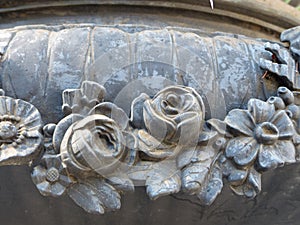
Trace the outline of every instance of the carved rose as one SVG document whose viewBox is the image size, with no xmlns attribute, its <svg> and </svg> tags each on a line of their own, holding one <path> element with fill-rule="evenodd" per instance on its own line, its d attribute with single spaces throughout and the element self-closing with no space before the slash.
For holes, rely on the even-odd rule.
<svg viewBox="0 0 300 225">
<path fill-rule="evenodd" d="M 285 163 L 291 163 L 295 162 L 295 148 L 292 142 L 292 138 L 295 133 L 294 127 L 292 122 L 285 110 L 275 110 L 274 104 L 255 99 L 251 99 L 248 104 L 248 110 L 243 110 L 237 109 L 230 111 L 228 115 L 225 119 L 226 124 L 230 127 L 231 131 L 236 137 L 229 141 L 225 151 L 227 157 L 232 158 L 236 164 L 242 167 L 252 165 L 256 160 L 258 158 L 257 162 L 260 169 L 267 169 L 274 168 Z"/>
<path fill-rule="evenodd" d="M 83 173 L 86 175 L 90 175 L 96 172 L 103 176 L 114 172 L 125 160 L 130 151 L 130 147 L 134 146 L 135 138 L 125 131 L 127 127 L 128 119 L 124 111 L 111 103 L 101 103 L 91 110 L 88 116 L 72 124 L 68 129 L 63 138 L 61 146 L 62 159 L 72 174 L 72 170 L 78 170 L 74 173 Z M 126 162 L 130 164 L 132 162 Z"/>
<path fill-rule="evenodd" d="M 135 117 L 139 117 L 138 113 L 143 115 L 142 120 L 146 131 L 139 131 L 139 136 L 142 142 L 141 151 L 144 151 L 148 156 L 156 158 L 162 158 L 175 156 L 182 149 L 181 146 L 190 144 L 195 145 L 201 131 L 205 112 L 203 101 L 199 94 L 193 89 L 189 87 L 179 86 L 170 86 L 157 93 L 152 99 L 148 95 L 143 94 L 133 101 L 132 112 L 132 119 L 133 123 L 137 123 Z"/>
<path fill-rule="evenodd" d="M 191 125 L 202 123 L 204 115 L 203 110 L 204 110 L 204 106 L 201 98 L 195 90 L 191 88 L 178 86 L 174 87 L 168 87 L 156 94 L 153 99 L 149 99 L 145 101 L 143 113 L 145 126 L 152 136 L 167 143 L 173 143 L 177 142 L 182 134 L 181 128 L 187 123 Z M 194 127 L 190 127 L 191 130 Z"/>
</svg>

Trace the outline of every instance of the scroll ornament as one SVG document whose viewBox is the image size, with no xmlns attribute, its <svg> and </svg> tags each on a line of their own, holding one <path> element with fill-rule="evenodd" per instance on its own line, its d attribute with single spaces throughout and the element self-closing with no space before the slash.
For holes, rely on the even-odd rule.
<svg viewBox="0 0 300 225">
<path fill-rule="evenodd" d="M 41 117 L 37 109 L 29 103 L 22 100 L 6 97 L 2 90 L 0 98 L 0 165 L 20 165 L 29 163 L 33 165 L 31 177 L 41 195 L 57 197 L 66 194 L 77 204 L 89 213 L 102 213 L 119 209 L 121 205 L 121 194 L 133 191 L 135 186 L 145 186 L 148 195 L 152 199 L 182 191 L 196 196 L 203 205 L 211 205 L 221 192 L 226 179 L 234 193 L 253 199 L 261 190 L 261 180 L 264 172 L 278 167 L 298 162 L 300 151 L 300 116 L 299 93 L 282 86 L 278 88 L 277 94 L 264 101 L 254 98 L 249 101 L 246 109 L 234 109 L 229 112 L 223 121 L 213 118 L 205 121 L 205 107 L 201 96 L 193 88 L 179 85 L 166 87 L 152 97 L 143 93 L 132 101 L 130 115 L 113 103 L 104 101 L 106 89 L 101 85 L 92 81 L 84 81 L 79 89 L 68 89 L 63 92 L 63 110 L 65 117 L 56 124 L 47 124 L 42 127 Z M 267 49 L 278 57 L 277 63 L 261 60 L 261 67 L 277 75 L 287 76 L 284 61 L 284 52 L 276 51 L 276 45 L 267 44 Z M 290 30 L 283 34 L 283 39 L 290 41 L 294 56 L 298 60 L 298 43 Z"/>
</svg>

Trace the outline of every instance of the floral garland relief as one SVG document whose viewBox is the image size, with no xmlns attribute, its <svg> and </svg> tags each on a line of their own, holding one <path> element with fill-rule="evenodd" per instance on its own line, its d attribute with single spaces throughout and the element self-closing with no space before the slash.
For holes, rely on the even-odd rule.
<svg viewBox="0 0 300 225">
<path fill-rule="evenodd" d="M 42 128 L 41 116 L 36 108 L 25 101 L 4 96 L 4 91 L 0 91 L 0 165 L 14 165 L 29 164 L 43 153 L 38 162 L 34 164 L 31 176 L 34 183 L 42 195 L 56 197 L 66 194 L 77 204 L 89 213 L 102 213 L 116 210 L 121 207 L 120 194 L 133 191 L 135 186 L 145 186 L 149 197 L 153 199 L 181 191 L 197 196 L 203 205 L 211 205 L 221 192 L 225 179 L 236 194 L 254 198 L 261 190 L 261 176 L 265 171 L 287 164 L 295 163 L 299 158 L 300 150 L 300 118 L 299 93 L 290 91 L 286 86 L 278 87 L 277 96 L 272 96 L 266 101 L 255 99 L 249 100 L 247 109 L 235 109 L 229 112 L 224 121 L 213 119 L 205 120 L 205 107 L 201 97 L 193 88 L 179 85 L 166 87 L 151 97 L 143 93 L 132 101 L 130 117 L 119 107 L 109 102 L 104 102 L 105 88 L 99 84 L 91 81 L 84 81 L 80 89 L 64 90 L 62 111 L 67 115 L 57 124 L 47 124 Z M 282 76 L 287 76 L 288 66 L 283 64 L 286 52 L 278 51 L 275 45 L 267 43 L 266 49 L 273 52 L 282 63 L 261 60 L 260 65 L 263 69 Z M 295 34 L 298 30 L 294 28 L 283 33 L 281 39 L 290 42 L 290 49 L 297 63 L 299 59 L 300 42 Z"/>
</svg>

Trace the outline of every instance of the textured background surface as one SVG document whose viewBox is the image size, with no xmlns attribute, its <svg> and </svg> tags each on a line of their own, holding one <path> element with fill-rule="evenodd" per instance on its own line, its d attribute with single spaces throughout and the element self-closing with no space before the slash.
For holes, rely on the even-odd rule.
<svg viewBox="0 0 300 225">
<path fill-rule="evenodd" d="M 0 201 L 1 205 L 0 209 L 1 223 L 8 225 L 23 224 L 27 225 L 31 224 L 58 225 L 56 224 L 95 225 L 99 225 L 118 224 L 122 225 L 135 224 L 177 224 L 200 225 L 198 224 L 215 225 L 241 225 L 239 224 L 252 225 L 256 224 L 265 225 L 293 225 L 298 223 L 300 216 L 300 196 L 299 192 L 300 186 L 300 179 L 297 175 L 300 171 L 300 165 L 291 165 L 263 175 L 263 191 L 255 200 L 249 200 L 233 195 L 230 190 L 225 190 L 212 206 L 208 208 L 201 207 L 198 203 L 196 198 L 179 194 L 161 198 L 155 201 L 150 201 L 141 187 L 133 194 L 128 194 L 122 197 L 122 207 L 120 211 L 99 216 L 86 214 L 68 198 L 61 198 L 57 199 L 42 197 L 35 188 L 30 178 L 29 171 L 26 167 L 12 168 L 5 167 L 1 168 L 1 186 Z"/>
</svg>

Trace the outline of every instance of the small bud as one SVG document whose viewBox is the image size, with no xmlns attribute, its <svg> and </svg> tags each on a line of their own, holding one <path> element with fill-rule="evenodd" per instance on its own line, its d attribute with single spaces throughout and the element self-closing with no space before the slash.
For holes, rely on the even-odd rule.
<svg viewBox="0 0 300 225">
<path fill-rule="evenodd" d="M 285 109 L 286 106 L 285 105 L 284 100 L 283 102 L 282 98 L 278 97 L 275 97 L 273 96 L 269 98 L 268 101 L 270 104 L 274 104 L 276 110 L 281 110 Z"/>
<path fill-rule="evenodd" d="M 279 87 L 277 91 L 278 96 L 281 98 L 282 98 L 282 99 L 286 105 L 290 105 L 290 104 L 294 103 L 294 96 L 293 94 L 288 88 L 284 87 Z"/>
</svg>

